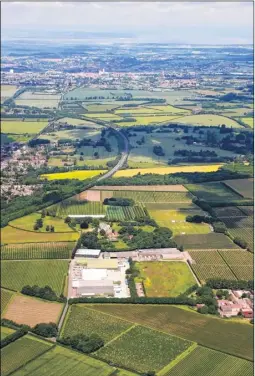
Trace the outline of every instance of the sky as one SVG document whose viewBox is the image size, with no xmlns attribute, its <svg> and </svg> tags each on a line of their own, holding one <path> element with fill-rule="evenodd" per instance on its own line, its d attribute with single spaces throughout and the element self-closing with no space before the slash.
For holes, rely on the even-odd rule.
<svg viewBox="0 0 255 376">
<path fill-rule="evenodd" d="M 1 7 L 2 39 L 8 37 L 10 33 L 20 35 L 20 31 L 29 30 L 32 36 L 32 29 L 43 34 L 52 30 L 61 31 L 105 32 L 124 33 L 132 34 L 138 42 L 150 42 L 198 44 L 244 44 L 253 42 L 253 2 L 247 2 L 116 2 L 51 2 L 2 2 Z"/>
</svg>

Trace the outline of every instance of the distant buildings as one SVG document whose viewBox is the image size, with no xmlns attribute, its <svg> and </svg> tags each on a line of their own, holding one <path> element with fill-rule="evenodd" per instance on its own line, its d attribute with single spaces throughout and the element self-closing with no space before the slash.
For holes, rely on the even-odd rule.
<svg viewBox="0 0 255 376">
<path fill-rule="evenodd" d="M 245 318 L 253 318 L 253 310 L 254 308 L 253 303 L 250 292 L 245 292 L 240 290 L 232 291 L 230 289 L 229 294 L 229 298 L 223 300 L 219 299 L 218 302 L 218 311 L 221 317 L 233 317 L 239 315 L 243 316 Z M 242 298 L 242 297 L 244 293 L 248 296 L 250 297 L 248 298 Z"/>
</svg>

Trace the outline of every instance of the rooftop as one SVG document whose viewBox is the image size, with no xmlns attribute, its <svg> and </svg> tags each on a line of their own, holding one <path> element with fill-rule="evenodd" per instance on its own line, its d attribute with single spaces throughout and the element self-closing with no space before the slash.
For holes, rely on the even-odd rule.
<svg viewBox="0 0 255 376">
<path fill-rule="evenodd" d="M 99 255 L 101 251 L 102 250 L 96 249 L 78 249 L 75 254 L 76 256 L 79 255 L 85 256 L 85 257 L 89 255 L 99 256 Z"/>
</svg>

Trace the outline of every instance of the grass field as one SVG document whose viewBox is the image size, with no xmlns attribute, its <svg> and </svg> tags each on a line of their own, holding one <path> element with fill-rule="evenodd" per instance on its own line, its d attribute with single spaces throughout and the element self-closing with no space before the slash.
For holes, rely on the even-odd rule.
<svg viewBox="0 0 255 376">
<path fill-rule="evenodd" d="M 168 296 L 173 297 L 177 296 L 186 291 L 190 287 L 197 283 L 196 282 L 187 264 L 183 262 L 176 261 L 172 262 L 138 262 L 135 264 L 139 271 L 139 275 L 136 279 L 137 282 L 142 282 L 145 290 L 146 296 L 151 297 L 166 297 Z"/>
<path fill-rule="evenodd" d="M 51 99 L 45 99 L 41 98 L 43 99 L 15 99 L 15 104 L 18 106 L 25 106 L 41 108 L 57 108 L 59 100 L 53 98 Z"/>
<path fill-rule="evenodd" d="M 1 279 L 2 287 L 5 287 L 15 291 L 19 291 L 26 285 L 37 285 L 41 287 L 48 285 L 59 295 L 62 293 L 64 281 L 68 270 L 68 261 L 60 260 L 41 260 L 37 261 L 31 260 L 24 261 L 1 261 Z"/>
<path fill-rule="evenodd" d="M 117 122 L 116 124 L 121 127 L 136 126 L 143 126 L 148 125 L 159 124 L 158 125 L 171 122 L 173 120 L 177 119 L 181 115 L 169 115 L 162 113 L 157 112 L 157 115 L 147 114 L 149 115 L 144 114 L 144 115 L 139 114 L 139 116 L 133 117 L 134 121 L 129 122 L 125 121 Z M 125 119 L 125 117 L 119 119 Z"/>
<path fill-rule="evenodd" d="M 1 340 L 13 333 L 14 333 L 14 330 L 6 327 L 1 326 Z"/>
<path fill-rule="evenodd" d="M 57 323 L 63 308 L 63 304 L 55 302 L 44 301 L 42 300 L 21 295 L 16 295 L 12 300 L 8 306 L 3 316 L 3 318 L 14 321 L 19 324 L 23 324 L 28 325 L 32 327 L 40 323 L 48 323 L 52 322 Z"/>
<path fill-rule="evenodd" d="M 106 121 L 117 120 L 121 120 L 121 117 L 117 115 L 112 113 L 103 112 L 101 113 L 84 113 L 83 115 L 89 118 L 94 119 L 101 119 Z"/>
<path fill-rule="evenodd" d="M 1 85 L 1 99 L 4 98 L 9 98 L 13 96 L 14 95 L 18 88 L 16 85 Z"/>
<path fill-rule="evenodd" d="M 252 179 L 236 179 L 234 180 L 230 180 L 224 181 L 224 184 L 238 194 L 244 197 L 245 198 L 253 198 L 254 194 L 254 180 Z"/>
<path fill-rule="evenodd" d="M 191 342 L 175 337 L 147 328 L 140 326 L 134 326 L 128 331 L 116 339 L 106 346 L 98 350 L 96 353 L 100 358 L 120 366 L 133 368 L 135 370 L 141 372 L 145 372 L 150 370 L 159 371 L 177 356 L 191 346 Z"/>
<path fill-rule="evenodd" d="M 75 244 L 75 242 L 55 242 L 51 243 L 30 243 L 6 245 L 1 248 L 1 260 L 12 260 L 45 259 L 66 259 L 71 258 L 71 254 Z"/>
<path fill-rule="evenodd" d="M 242 357 L 248 360 L 253 360 L 253 326 L 236 323 L 192 312 L 172 306 L 139 305 L 119 304 L 105 304 L 103 305 L 98 304 L 89 306 L 98 311 L 107 313 L 114 316 L 122 318 L 131 322 L 157 329 L 164 332 L 182 337 L 188 340 L 194 341 L 201 345 L 220 351 L 227 351 L 229 354 Z"/>
<path fill-rule="evenodd" d="M 4 310 L 5 310 L 9 303 L 11 299 L 14 295 L 15 294 L 11 291 L 6 290 L 1 288 L 1 297 L 0 295 L 1 299 L 1 314 L 2 314 Z"/>
<path fill-rule="evenodd" d="M 58 216 L 64 218 L 68 215 L 101 215 L 105 214 L 106 207 L 100 202 L 92 201 L 86 202 L 82 202 L 84 203 L 77 201 L 75 204 L 74 202 L 62 201 L 61 203 L 54 206 L 53 208 L 56 208 L 56 212 Z"/>
<path fill-rule="evenodd" d="M 82 161 L 79 160 L 79 155 L 76 155 L 76 156 L 68 158 L 68 163 L 72 163 L 74 166 L 74 162 L 76 159 L 76 166 L 83 166 L 96 167 L 99 169 L 103 168 L 107 168 L 107 162 L 113 161 L 115 159 L 111 157 L 107 158 L 93 159 L 85 159 Z M 62 155 L 62 156 L 55 157 L 51 157 L 48 162 L 48 166 L 59 167 L 65 167 L 66 162 L 65 160 L 66 156 Z"/>
<path fill-rule="evenodd" d="M 168 371 L 164 376 L 205 376 L 203 375 L 212 376 L 253 376 L 253 363 L 246 360 L 231 356 L 223 353 L 199 346 L 198 346 L 189 354 L 175 366 Z"/>
<path fill-rule="evenodd" d="M 230 240 L 226 235 L 218 233 L 209 233 L 211 234 L 189 235 L 177 236 L 173 239 L 178 243 L 176 244 L 181 245 L 183 246 L 185 250 L 208 249 L 208 250 L 219 249 L 238 249 L 239 247 Z"/>
<path fill-rule="evenodd" d="M 40 132 L 43 128 L 45 128 L 48 123 L 47 121 L 22 121 L 16 120 L 18 121 L 8 120 L 2 120 L 1 123 L 1 130 L 3 133 L 12 134 L 27 134 L 25 133 L 32 134 L 36 134 Z"/>
<path fill-rule="evenodd" d="M 65 123 L 76 126 L 80 126 L 96 128 L 100 128 L 100 125 L 94 123 L 87 120 L 83 120 L 74 118 L 70 118 L 66 117 L 64 118 L 62 118 L 57 121 L 59 123 Z"/>
<path fill-rule="evenodd" d="M 50 375 L 67 376 L 113 376 L 114 368 L 105 363 L 82 354 L 60 346 L 56 346 L 20 369 L 13 374 L 13 376 L 28 376 L 32 375 L 41 376 Z M 122 376 L 122 375 L 116 372 L 116 376 Z M 126 376 L 133 376 L 130 374 L 126 374 Z"/>
<path fill-rule="evenodd" d="M 57 233 L 62 232 L 64 233 L 69 232 L 73 232 L 73 229 L 68 226 L 68 224 L 66 224 L 62 218 L 48 216 L 44 216 L 46 217 L 42 218 L 43 222 L 43 227 L 38 230 L 35 231 L 38 232 L 47 232 L 46 229 L 47 226 L 54 226 L 55 232 Z M 37 220 L 41 218 L 41 214 L 37 213 L 33 213 L 28 215 L 14 220 L 9 222 L 10 225 L 17 228 L 24 230 L 30 231 L 34 231 L 34 225 L 36 221 Z"/>
<path fill-rule="evenodd" d="M 79 237 L 79 232 L 55 233 L 44 233 L 28 231 L 21 230 L 10 226 L 7 226 L 1 229 L 1 243 L 3 244 L 26 243 L 47 242 L 45 243 L 52 242 L 61 242 L 76 241 Z"/>
<path fill-rule="evenodd" d="M 65 322 L 61 335 L 62 337 L 70 336 L 81 333 L 88 334 L 96 333 L 107 343 L 128 329 L 133 325 L 128 322 L 118 318 L 112 317 L 103 313 L 93 311 L 81 305 L 72 305 L 69 309 L 68 315 Z"/>
<path fill-rule="evenodd" d="M 6 376 L 13 372 L 24 364 L 39 356 L 41 354 L 50 349 L 50 347 L 53 345 L 41 340 L 40 340 L 28 335 L 27 335 L 4 347 L 1 351 L 1 376 Z"/>
<path fill-rule="evenodd" d="M 192 115 L 186 116 L 179 118 L 175 121 L 181 124 L 191 125 L 196 126 L 220 126 L 225 123 L 226 127 L 241 128 L 242 126 L 234 120 L 224 116 L 207 114 L 201 114 L 197 115 Z"/>
<path fill-rule="evenodd" d="M 40 177 L 48 180 L 56 180 L 71 179 L 75 179 L 82 180 L 89 179 L 101 174 L 103 174 L 108 171 L 106 170 L 78 170 L 74 171 L 60 173 L 56 173 L 40 175 L 42 176 Z"/>
<path fill-rule="evenodd" d="M 114 177 L 129 177 L 137 175 L 139 173 L 143 175 L 146 174 L 158 174 L 162 175 L 167 174 L 171 174 L 183 172 L 211 172 L 216 171 L 223 165 L 219 164 L 212 165 L 205 165 L 195 166 L 197 165 L 189 166 L 179 166 L 161 167 L 153 169 L 131 169 L 121 170 L 117 171 L 114 175 Z"/>
<path fill-rule="evenodd" d="M 241 198 L 243 197 L 233 191 L 225 185 L 223 183 L 217 182 L 210 183 L 212 182 L 208 183 L 200 184 L 187 184 L 186 187 L 190 192 L 199 198 L 202 199 L 209 201 L 215 201 L 224 202 L 243 199 Z"/>
<path fill-rule="evenodd" d="M 254 121 L 253 117 L 241 117 L 240 120 L 251 128 L 255 127 L 254 126 Z"/>
</svg>

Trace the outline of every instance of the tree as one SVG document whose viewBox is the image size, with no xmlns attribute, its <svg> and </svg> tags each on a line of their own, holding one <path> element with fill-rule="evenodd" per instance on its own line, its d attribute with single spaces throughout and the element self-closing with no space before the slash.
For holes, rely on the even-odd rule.
<svg viewBox="0 0 255 376">
<path fill-rule="evenodd" d="M 50 231 L 52 232 L 56 231 L 55 230 L 54 226 L 50 226 Z"/>
<path fill-rule="evenodd" d="M 44 337 L 49 338 L 56 337 L 58 332 L 57 325 L 54 323 L 51 322 L 47 324 L 45 323 L 37 324 L 32 330 L 34 333 Z"/>
<path fill-rule="evenodd" d="M 202 314 L 208 314 L 209 309 L 208 308 L 206 305 L 205 306 L 198 308 L 198 310 L 197 311 Z"/>
<path fill-rule="evenodd" d="M 243 239 L 239 237 L 235 237 L 233 240 L 235 244 L 239 245 L 241 248 L 246 249 L 248 245 L 246 241 Z"/>
<path fill-rule="evenodd" d="M 103 236 L 107 235 L 106 234 L 105 230 L 103 229 L 100 230 L 100 235 Z"/>
<path fill-rule="evenodd" d="M 50 231 L 50 226 L 48 225 L 47 224 L 46 229 L 47 232 Z"/>
<path fill-rule="evenodd" d="M 70 222 L 71 224 L 71 218 L 70 217 L 66 217 L 65 219 L 65 223 L 69 224 Z"/>
</svg>

